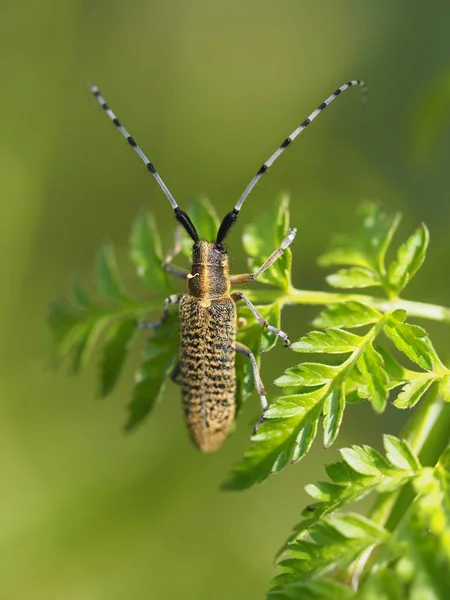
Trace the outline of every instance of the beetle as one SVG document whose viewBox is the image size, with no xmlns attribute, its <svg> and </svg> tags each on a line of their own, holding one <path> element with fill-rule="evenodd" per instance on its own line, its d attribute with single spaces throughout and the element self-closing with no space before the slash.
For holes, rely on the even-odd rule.
<svg viewBox="0 0 450 600">
<path fill-rule="evenodd" d="M 188 293 L 169 296 L 164 303 L 162 318 L 158 321 L 150 323 L 141 323 L 142 327 L 153 329 L 166 321 L 169 305 L 179 304 L 180 338 L 180 355 L 179 362 L 172 376 L 173 380 L 181 386 L 185 419 L 192 441 L 202 452 L 213 452 L 219 448 L 228 435 L 235 417 L 236 405 L 236 388 L 235 359 L 236 353 L 246 355 L 251 362 L 256 389 L 260 397 L 262 412 L 260 423 L 268 406 L 266 395 L 255 357 L 249 348 L 236 341 L 237 316 L 235 303 L 243 301 L 261 325 L 282 339 L 286 346 L 290 344 L 287 334 L 267 322 L 246 296 L 241 292 L 231 292 L 231 286 L 244 284 L 255 280 L 278 259 L 295 238 L 296 230 L 291 228 L 281 244 L 254 273 L 230 275 L 228 257 L 224 242 L 231 228 L 236 221 L 244 202 L 259 180 L 280 155 L 311 122 L 336 98 L 345 90 L 354 86 L 361 86 L 364 93 L 368 90 L 363 80 L 351 80 L 337 89 L 296 129 L 285 140 L 261 167 L 245 189 L 232 211 L 226 214 L 221 223 L 214 241 L 200 240 L 194 225 L 186 212 L 181 209 L 155 168 L 110 108 L 96 85 L 91 86 L 92 93 L 108 116 L 141 159 L 157 182 L 172 206 L 177 220 L 193 241 L 191 272 L 187 273 L 172 265 L 172 261 L 181 248 L 181 237 L 177 234 L 174 246 L 163 262 L 165 270 L 175 276 L 186 279 Z"/>
</svg>

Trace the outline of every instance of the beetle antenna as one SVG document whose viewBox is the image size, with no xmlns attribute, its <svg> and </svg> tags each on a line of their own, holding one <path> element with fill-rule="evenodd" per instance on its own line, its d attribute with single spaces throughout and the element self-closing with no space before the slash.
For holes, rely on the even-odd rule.
<svg viewBox="0 0 450 600">
<path fill-rule="evenodd" d="M 220 226 L 217 237 L 217 243 L 221 243 L 228 233 L 231 227 L 237 219 L 243 204 L 259 180 L 269 168 L 283 152 L 308 125 L 336 98 L 344 91 L 349 88 L 355 86 L 362 86 L 363 102 L 367 101 L 367 86 L 365 82 L 361 80 L 351 80 L 340 87 L 321 104 L 318 107 L 307 119 L 285 139 L 281 145 L 262 166 L 250 182 L 239 199 L 232 211 L 225 216 Z"/>
<path fill-rule="evenodd" d="M 125 138 L 147 167 L 147 169 L 153 176 L 169 201 L 175 213 L 176 218 L 187 232 L 194 242 L 198 242 L 198 235 L 194 226 L 188 215 L 179 208 L 178 204 L 153 165 L 138 145 L 134 139 L 122 125 L 101 94 L 99 88 L 95 85 L 91 85 L 90 88 L 92 93 L 107 115 Z"/>
</svg>

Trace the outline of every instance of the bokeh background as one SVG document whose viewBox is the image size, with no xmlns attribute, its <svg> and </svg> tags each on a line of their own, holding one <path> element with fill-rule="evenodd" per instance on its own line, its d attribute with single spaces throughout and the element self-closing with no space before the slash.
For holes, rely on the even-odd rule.
<svg viewBox="0 0 450 600">
<path fill-rule="evenodd" d="M 323 476 L 323 463 L 336 458 L 336 451 L 321 451 L 319 442 L 304 461 L 246 493 L 220 493 L 217 487 L 246 446 L 258 405 L 256 397 L 248 401 L 236 433 L 217 455 L 202 456 L 191 445 L 183 427 L 178 390 L 171 384 L 148 422 L 130 437 L 120 431 L 139 347 L 114 395 L 103 402 L 95 399 L 95 363 L 76 379 L 46 367 L 49 338 L 45 323 L 47 306 L 56 293 L 67 292 L 76 274 L 92 283 L 91 266 L 98 246 L 107 239 L 116 243 L 120 263 L 125 265 L 131 220 L 143 209 L 150 208 L 156 215 L 166 247 L 171 242 L 173 223 L 170 207 L 150 176 L 90 96 L 87 83 L 95 80 L 123 122 L 144 148 L 181 204 L 197 193 L 207 193 L 221 214 L 230 209 L 260 164 L 299 123 L 339 85 L 351 78 L 366 78 L 371 91 L 368 106 L 361 106 L 358 90 L 347 92 L 291 147 L 251 195 L 228 243 L 236 270 L 245 267 L 240 241 L 243 226 L 270 204 L 280 189 L 292 192 L 292 222 L 300 229 L 294 248 L 294 284 L 305 289 L 324 289 L 323 275 L 314 263 L 334 232 L 352 229 L 357 201 L 368 197 L 405 212 L 401 231 L 405 237 L 422 219 L 430 226 L 432 243 L 426 266 L 407 292 L 412 298 L 449 305 L 449 171 L 450 131 L 447 127 L 450 4 L 442 2 L 371 0 L 316 3 L 302 0 L 207 1 L 203 0 L 19 2 L 4 0 L 0 5 L 0 60 L 2 79 L 0 95 L 0 248 L 0 414 L 0 600 L 7 600 L 240 599 L 261 599 L 273 573 L 272 558 L 307 502 L 302 486 Z M 403 416 L 392 410 L 377 418 L 365 407 L 350 407 L 337 446 L 365 441 L 379 447 L 381 431 L 399 432 Z M 298 307 L 285 311 L 284 328 L 295 338 L 304 333 L 315 310 Z M 263 364 L 263 379 L 271 382 L 287 364 L 286 352 L 278 348 Z M 449 329 L 428 323 L 439 350 L 445 352 Z"/>
</svg>

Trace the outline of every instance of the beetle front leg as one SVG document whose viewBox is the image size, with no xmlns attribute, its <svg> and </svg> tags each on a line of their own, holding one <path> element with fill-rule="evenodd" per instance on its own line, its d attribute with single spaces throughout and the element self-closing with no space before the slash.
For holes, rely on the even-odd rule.
<svg viewBox="0 0 450 600">
<path fill-rule="evenodd" d="M 147 321 L 143 321 L 138 323 L 138 327 L 145 329 L 153 329 L 158 327 L 162 325 L 166 322 L 168 315 L 168 309 L 169 305 L 174 304 L 178 304 L 184 295 L 180 294 L 178 295 L 173 295 L 169 296 L 165 299 L 163 308 L 163 312 L 162 316 L 160 320 L 151 322 Z"/>
<path fill-rule="evenodd" d="M 174 242 L 173 246 L 164 259 L 162 265 L 164 270 L 170 274 L 180 278 L 186 279 L 187 272 L 171 264 L 173 259 L 181 252 L 182 246 L 182 235 L 180 230 L 176 228 L 174 238 Z"/>
<path fill-rule="evenodd" d="M 258 322 L 262 327 L 266 328 L 273 333 L 282 339 L 286 346 L 290 346 L 290 340 L 286 333 L 279 329 L 269 324 L 259 312 L 256 308 L 244 294 L 240 292 L 232 293 L 232 297 L 236 303 L 239 299 L 240 300 L 244 301 Z"/>
<path fill-rule="evenodd" d="M 239 274 L 230 276 L 230 281 L 231 285 L 241 285 L 255 280 L 271 266 L 273 265 L 293 241 L 295 238 L 297 231 L 295 228 L 289 230 L 288 234 L 281 243 L 280 247 L 271 254 L 257 271 L 253 274 Z"/>
</svg>

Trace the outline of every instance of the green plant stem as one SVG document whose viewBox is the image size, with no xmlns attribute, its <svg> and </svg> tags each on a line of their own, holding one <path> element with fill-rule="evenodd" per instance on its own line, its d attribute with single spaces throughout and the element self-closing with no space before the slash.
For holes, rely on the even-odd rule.
<svg viewBox="0 0 450 600">
<path fill-rule="evenodd" d="M 357 301 L 365 304 L 382 312 L 391 312 L 398 309 L 402 309 L 406 311 L 409 316 L 450 323 L 450 308 L 432 304 L 405 300 L 400 298 L 392 299 L 385 299 L 368 295 L 348 293 L 300 290 L 292 288 L 286 292 L 270 290 L 241 290 L 248 296 L 251 301 L 262 304 L 277 301 L 283 306 L 304 304 L 307 305 L 328 305 L 334 303 L 350 301 Z"/>
<path fill-rule="evenodd" d="M 450 404 L 444 402 L 438 393 L 436 385 L 417 409 L 402 431 L 401 437 L 409 443 L 413 451 L 418 455 L 422 465 L 427 466 L 435 466 L 440 456 L 449 443 L 450 421 Z M 369 516 L 378 523 L 389 530 L 393 531 L 414 499 L 415 495 L 412 486 L 408 485 L 400 490 L 379 495 L 372 508 Z"/>
</svg>

